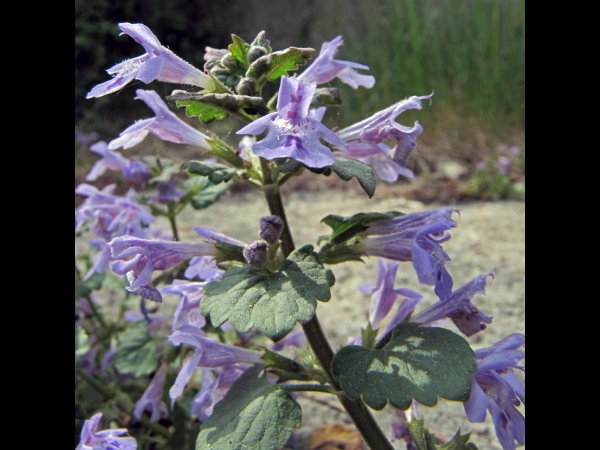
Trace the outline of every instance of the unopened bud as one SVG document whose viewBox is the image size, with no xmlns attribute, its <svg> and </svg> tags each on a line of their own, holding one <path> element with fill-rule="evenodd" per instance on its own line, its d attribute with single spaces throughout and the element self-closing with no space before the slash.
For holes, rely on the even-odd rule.
<svg viewBox="0 0 600 450">
<path fill-rule="evenodd" d="M 239 64 L 237 60 L 235 60 L 231 54 L 232 53 L 227 53 L 221 60 L 221 64 L 225 67 L 229 69 L 236 69 L 238 65 Z"/>
<path fill-rule="evenodd" d="M 260 221 L 259 236 L 266 241 L 269 245 L 273 245 L 278 241 L 284 226 L 283 222 L 280 217 L 272 215 L 274 216 L 266 216 L 261 218 Z"/>
<path fill-rule="evenodd" d="M 251 63 L 260 57 L 266 55 L 267 51 L 264 47 L 260 46 L 251 46 L 249 50 L 248 49 L 247 57 L 250 63 Z"/>
<path fill-rule="evenodd" d="M 257 83 L 255 78 L 249 77 L 242 77 L 236 87 L 236 91 L 241 95 L 251 96 L 255 96 L 256 94 Z"/>
<path fill-rule="evenodd" d="M 243 254 L 246 261 L 253 269 L 261 269 L 265 264 L 267 260 L 268 252 L 268 246 L 266 242 L 262 241 L 255 241 L 255 242 L 245 247 L 243 251 Z"/>
</svg>

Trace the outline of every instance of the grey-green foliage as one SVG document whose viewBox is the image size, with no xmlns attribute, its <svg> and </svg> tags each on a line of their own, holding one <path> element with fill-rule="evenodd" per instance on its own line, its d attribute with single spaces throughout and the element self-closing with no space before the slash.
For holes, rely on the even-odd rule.
<svg viewBox="0 0 600 450">
<path fill-rule="evenodd" d="M 201 426 L 196 445 L 196 450 L 212 449 L 217 450 L 240 450 L 244 449 L 261 450 L 271 450 L 284 447 L 291 434 L 292 428 L 300 426 L 302 411 L 297 402 L 285 391 L 280 388 L 269 383 L 266 379 L 265 373 L 260 366 L 255 366 L 245 371 L 229 390 L 223 400 L 216 404 L 212 415 Z"/>
</svg>

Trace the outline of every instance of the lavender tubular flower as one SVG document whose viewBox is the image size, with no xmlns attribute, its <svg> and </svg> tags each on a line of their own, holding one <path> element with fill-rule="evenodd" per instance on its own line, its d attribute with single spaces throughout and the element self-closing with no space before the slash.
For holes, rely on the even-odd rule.
<svg viewBox="0 0 600 450">
<path fill-rule="evenodd" d="M 172 112 L 156 92 L 149 90 L 144 90 L 138 89 L 136 99 L 142 99 L 154 112 L 156 117 L 148 119 L 144 119 L 135 123 L 120 133 L 120 137 L 113 140 L 108 144 L 108 148 L 112 150 L 119 148 L 128 149 L 138 144 L 147 136 L 149 132 L 163 140 L 181 144 L 193 145 L 201 148 L 205 150 L 212 150 L 206 140 L 206 136 L 181 120 Z"/>
<path fill-rule="evenodd" d="M 156 239 L 142 239 L 131 236 L 123 236 L 112 240 L 108 243 L 114 261 L 109 265 L 113 271 L 120 275 L 126 275 L 130 284 L 127 290 L 154 301 L 162 302 L 162 297 L 159 291 L 150 284 L 153 271 L 168 269 L 187 259 L 197 256 L 211 256 L 216 257 L 219 253 L 214 244 L 208 243 L 193 243 L 175 242 Z"/>
<path fill-rule="evenodd" d="M 168 338 L 173 344 L 177 346 L 183 343 L 187 344 L 195 348 L 194 352 L 186 360 L 174 384 L 169 391 L 169 395 L 173 401 L 178 398 L 198 367 L 211 368 L 231 365 L 241 363 L 246 363 L 253 364 L 261 361 L 262 353 L 244 349 L 217 342 L 207 337 L 203 331 L 195 327 L 189 326 L 183 326 L 173 333 Z"/>
<path fill-rule="evenodd" d="M 369 70 L 368 66 L 349 61 L 337 60 L 333 59 L 339 48 L 344 43 L 341 35 L 330 41 L 323 42 L 319 55 L 309 67 L 301 74 L 296 78 L 305 83 L 310 83 L 315 82 L 319 84 L 327 83 L 337 77 L 343 82 L 356 90 L 360 85 L 370 89 L 375 83 L 375 79 L 373 76 L 360 74 L 353 69 L 360 69 Z"/>
<path fill-rule="evenodd" d="M 453 211 L 452 208 L 441 208 L 436 210 L 413 213 L 393 219 L 383 220 L 375 223 L 362 233 L 364 237 L 354 248 L 355 252 L 369 256 L 377 256 L 398 261 L 412 261 L 420 282 L 427 285 L 435 285 L 434 291 L 441 300 L 446 300 L 452 292 L 452 279 L 445 267 L 445 263 L 450 259 L 439 244 L 451 238 L 448 230 L 456 226 L 456 222 L 449 218 Z M 371 236 L 378 233 L 380 236 Z"/>
<path fill-rule="evenodd" d="M 120 23 L 119 28 L 124 32 L 120 34 L 127 34 L 144 47 L 146 54 L 123 61 L 107 70 L 114 78 L 96 86 L 87 94 L 86 98 L 99 97 L 116 92 L 135 79 L 139 80 L 147 84 L 155 80 L 167 82 L 194 85 L 211 90 L 215 87 L 214 82 L 211 78 L 176 55 L 170 50 L 162 46 L 157 38 L 148 27 L 142 24 Z"/>
<path fill-rule="evenodd" d="M 514 369 L 525 369 L 521 366 L 516 365 L 526 356 L 518 348 L 525 346 L 525 336 L 520 333 L 513 333 L 491 347 L 474 351 L 477 357 L 477 372 L 472 375 L 472 385 L 470 398 L 464 403 L 465 412 L 470 422 L 484 422 L 487 410 L 491 413 L 498 439 L 504 450 L 515 450 L 516 446 L 515 442 L 521 445 L 525 445 L 525 420 L 522 414 L 516 408 L 521 402 L 525 403 L 525 392 L 523 386 L 514 373 Z"/>
<path fill-rule="evenodd" d="M 140 399 L 136 402 L 133 414 L 134 418 L 138 421 L 140 421 L 142 415 L 145 410 L 149 410 L 151 414 L 150 418 L 150 422 L 156 422 L 159 420 L 168 416 L 166 406 L 162 400 L 165 378 L 167 372 L 168 366 L 163 363 L 156 372 L 151 382 Z"/>
<path fill-rule="evenodd" d="M 118 153 L 109 149 L 105 141 L 99 141 L 90 147 L 90 150 L 102 156 L 102 158 L 96 162 L 86 177 L 86 180 L 93 181 L 103 174 L 106 170 L 121 171 L 126 178 L 144 181 L 150 177 L 150 173 L 147 165 L 139 161 L 131 161 Z"/>
<path fill-rule="evenodd" d="M 485 290 L 486 280 L 488 276 L 493 277 L 493 273 L 488 273 L 477 277 L 452 293 L 447 300 L 439 302 L 435 304 L 411 318 L 411 322 L 414 322 L 425 325 L 437 320 L 447 317 L 451 319 L 456 326 L 467 336 L 471 336 L 486 328 L 486 324 L 491 324 L 493 317 L 485 315 L 470 302 L 472 298 L 476 293 L 485 294 Z"/>
<path fill-rule="evenodd" d="M 181 298 L 174 314 L 172 328 L 173 332 L 185 325 L 191 325 L 197 328 L 202 328 L 206 322 L 204 318 L 199 311 L 199 307 L 202 296 L 202 290 L 206 283 L 204 282 L 189 282 L 182 280 L 174 280 L 172 284 L 162 289 L 162 294 L 170 294 L 179 295 Z"/>
<path fill-rule="evenodd" d="M 76 450 L 136 450 L 137 444 L 135 438 L 128 436 L 123 436 L 127 434 L 127 429 L 110 429 L 97 431 L 97 429 L 103 413 L 97 413 L 84 423 L 81 433 L 81 438 Z"/>
<path fill-rule="evenodd" d="M 385 109 L 362 121 L 341 130 L 337 134 L 346 144 L 346 149 L 340 149 L 339 156 L 344 156 L 352 158 L 376 158 L 380 166 L 377 171 L 378 175 L 387 182 L 396 176 L 392 181 L 396 181 L 398 175 L 413 177 L 412 171 L 406 168 L 411 153 L 416 147 L 416 137 L 422 133 L 423 129 L 417 120 L 412 128 L 394 122 L 397 116 L 408 109 L 422 109 L 421 100 L 426 99 L 431 100 L 432 94 L 425 96 L 413 96 L 397 103 Z M 383 143 L 391 138 L 397 144 L 391 149 Z M 395 165 L 379 155 L 383 151 Z"/>
<path fill-rule="evenodd" d="M 331 130 L 309 115 L 309 107 L 316 88 L 316 83 L 304 83 L 294 78 L 282 76 L 277 105 L 277 111 L 258 119 L 239 130 L 237 134 L 257 135 L 268 129 L 267 137 L 253 145 L 252 150 L 255 154 L 268 160 L 279 158 L 291 157 L 311 168 L 322 168 L 334 163 L 334 156 L 329 148 L 320 143 L 319 137 L 333 145 L 345 148 L 345 143 Z"/>
<path fill-rule="evenodd" d="M 189 265 L 184 274 L 185 278 L 191 280 L 196 277 L 203 281 L 213 281 L 221 278 L 224 272 L 224 271 L 217 267 L 217 263 L 214 258 L 206 257 L 195 257 L 190 260 Z"/>
<path fill-rule="evenodd" d="M 212 414 L 215 404 L 222 399 L 233 384 L 248 367 L 234 364 L 219 368 L 209 369 L 202 369 L 202 386 L 200 391 L 194 399 L 191 408 L 191 413 L 198 415 L 199 420 L 203 422 L 209 418 Z M 216 378 L 213 372 L 217 372 Z"/>
</svg>

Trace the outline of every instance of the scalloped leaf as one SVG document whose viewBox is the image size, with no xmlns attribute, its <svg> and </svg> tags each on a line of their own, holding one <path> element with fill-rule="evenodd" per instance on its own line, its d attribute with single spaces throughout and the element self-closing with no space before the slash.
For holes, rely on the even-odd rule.
<svg viewBox="0 0 600 450">
<path fill-rule="evenodd" d="M 205 208 L 213 204 L 219 200 L 221 194 L 227 190 L 232 185 L 233 181 L 223 182 L 217 185 L 213 184 L 207 177 L 192 177 L 179 183 L 179 187 L 187 193 L 185 194 L 190 196 L 190 203 L 193 208 L 197 210 Z"/>
<path fill-rule="evenodd" d="M 270 40 L 266 39 L 265 36 L 266 34 L 264 30 L 259 32 L 255 38 L 251 43 L 250 46 L 259 46 L 264 48 L 267 52 L 267 53 L 271 53 L 272 49 L 270 45 Z"/>
<path fill-rule="evenodd" d="M 313 97 L 311 101 L 311 107 L 315 108 L 323 105 L 328 106 L 338 106 L 342 104 L 342 100 L 340 96 L 340 92 L 338 88 L 332 87 L 325 87 L 323 88 L 317 88 Z"/>
<path fill-rule="evenodd" d="M 176 107 L 186 107 L 186 117 L 198 117 L 201 123 L 207 124 L 216 119 L 219 120 L 226 118 L 228 114 L 217 107 L 194 100 L 176 100 Z M 226 94 L 216 94 L 219 95 L 228 95 Z"/>
<path fill-rule="evenodd" d="M 200 161 L 187 161 L 182 165 L 182 169 L 186 170 L 191 174 L 207 177 L 210 181 L 216 185 L 221 184 L 219 183 L 230 181 L 235 174 L 236 170 L 220 163 Z"/>
<path fill-rule="evenodd" d="M 360 161 L 351 159 L 341 158 L 336 158 L 334 164 L 328 167 L 340 177 L 343 181 L 349 181 L 352 177 L 356 177 L 359 183 L 370 199 L 375 194 L 376 183 L 373 169 Z"/>
<path fill-rule="evenodd" d="M 228 46 L 229 51 L 231 52 L 231 56 L 236 60 L 243 65 L 244 69 L 248 67 L 249 63 L 247 56 L 247 53 L 250 47 L 245 41 L 236 35 L 232 34 L 233 43 Z"/>
<path fill-rule="evenodd" d="M 328 215 L 320 221 L 332 228 L 332 233 L 329 237 L 329 242 L 336 243 L 346 240 L 367 229 L 369 224 L 382 220 L 400 216 L 405 214 L 397 211 L 390 211 L 383 213 L 360 213 L 347 217 L 335 215 Z"/>
<path fill-rule="evenodd" d="M 251 64 L 246 73 L 246 77 L 252 77 L 257 79 L 257 86 L 260 91 L 267 81 L 275 81 L 290 71 L 296 70 L 299 65 L 305 65 L 307 61 L 315 50 L 311 48 L 304 48 L 290 47 L 284 50 L 273 52 L 263 56 L 257 59 Z"/>
<path fill-rule="evenodd" d="M 203 450 L 209 448 L 215 450 L 240 450 L 244 449 L 263 450 L 271 450 L 284 447 L 290 436 L 293 428 L 300 426 L 302 414 L 300 406 L 287 392 L 276 386 L 271 385 L 266 379 L 265 373 L 260 366 L 253 366 L 245 371 L 231 387 L 223 399 L 215 405 L 212 415 L 201 425 L 196 444 L 196 450 Z"/>
<path fill-rule="evenodd" d="M 434 406 L 438 400 L 438 396 L 450 400 L 465 401 L 469 398 L 471 383 L 471 373 L 476 370 L 475 354 L 465 339 L 449 330 L 435 327 L 423 327 L 409 323 L 402 323 L 395 328 L 392 340 L 381 349 L 373 350 L 354 345 L 343 347 L 334 357 L 332 364 L 333 375 L 350 398 L 355 399 L 361 396 L 366 404 L 377 410 L 383 409 L 388 401 L 394 406 L 404 410 L 409 407 L 413 399 L 426 406 Z"/>
<path fill-rule="evenodd" d="M 118 340 L 114 360 L 115 366 L 122 374 L 131 374 L 137 377 L 149 374 L 155 370 L 158 364 L 156 342 L 147 332 L 147 325 L 145 321 L 139 321 L 130 325 Z"/>
<path fill-rule="evenodd" d="M 235 114 L 241 109 L 249 114 L 256 115 L 254 114 L 267 115 L 269 111 L 262 97 L 255 97 L 223 93 L 199 94 L 179 92 L 178 94 L 169 96 L 170 99 L 175 100 L 177 107 L 186 106 L 186 114 L 189 118 L 201 114 L 205 114 L 205 117 L 211 120 L 215 118 L 220 119 L 226 117 L 226 114 Z M 223 116 L 216 115 L 212 111 L 216 108 Z M 216 116 L 211 119 L 210 113 Z M 199 116 L 202 122 L 204 116 Z"/>
<path fill-rule="evenodd" d="M 312 319 L 316 306 L 316 300 L 328 301 L 331 295 L 330 288 L 336 280 L 331 270 L 323 267 L 312 245 L 306 245 L 295 250 L 282 264 L 278 271 L 269 275 L 258 274 L 247 266 L 228 269 L 220 280 L 208 283 L 203 289 L 203 299 L 200 305 L 200 312 L 204 315 L 209 315 L 213 326 L 219 326 L 228 320 L 239 332 L 246 333 L 254 326 L 263 332 L 274 341 L 281 339 L 294 327 L 296 321 L 304 323 Z"/>
</svg>

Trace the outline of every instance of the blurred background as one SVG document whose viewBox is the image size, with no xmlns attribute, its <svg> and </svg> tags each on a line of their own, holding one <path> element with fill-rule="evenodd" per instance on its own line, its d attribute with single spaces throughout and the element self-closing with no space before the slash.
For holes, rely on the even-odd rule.
<svg viewBox="0 0 600 450">
<path fill-rule="evenodd" d="M 484 194 L 480 198 L 505 198 L 505 185 L 489 188 L 490 177 L 502 172 L 501 160 L 510 158 L 510 182 L 524 192 L 525 102 L 525 0 L 369 0 L 287 1 L 243 0 L 172 0 L 168 2 L 154 0 L 92 1 L 75 0 L 75 101 L 76 175 L 89 169 L 97 155 L 87 151 L 90 141 L 113 139 L 135 120 L 151 117 L 152 113 L 142 101 L 132 101 L 136 88 L 153 89 L 163 96 L 182 86 L 157 82 L 147 85 L 135 80 L 118 93 L 87 101 L 85 95 L 95 85 L 109 79 L 106 69 L 121 61 L 144 53 L 143 48 L 128 36 L 119 36 L 118 22 L 139 22 L 148 26 L 163 44 L 196 67 L 203 68 L 204 47 L 227 48 L 234 33 L 249 42 L 263 29 L 275 51 L 292 46 L 315 48 L 317 55 L 323 41 L 342 35 L 345 41 L 335 58 L 366 64 L 377 81 L 372 89 L 354 89 L 335 80 L 329 85 L 339 87 L 344 103 L 340 108 L 330 108 L 323 122 L 330 127 L 345 127 L 411 95 L 425 95 L 435 91 L 432 106 L 425 102 L 422 111 L 408 111 L 396 118 L 399 123 L 411 126 L 418 119 L 424 129 L 409 167 L 426 179 L 465 180 Z M 235 138 L 235 130 L 239 127 L 234 119 L 211 124 Z M 188 119 L 171 105 L 176 113 L 194 126 L 203 129 L 196 119 Z M 490 172 L 478 181 L 472 181 L 482 169 Z"/>
</svg>

